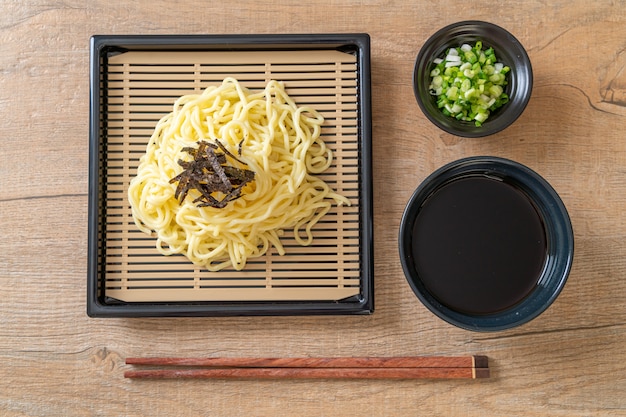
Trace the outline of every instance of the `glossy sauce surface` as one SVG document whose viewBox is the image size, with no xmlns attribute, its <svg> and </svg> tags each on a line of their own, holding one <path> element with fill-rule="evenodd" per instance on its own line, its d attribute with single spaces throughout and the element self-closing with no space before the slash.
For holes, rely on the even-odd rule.
<svg viewBox="0 0 626 417">
<path fill-rule="evenodd" d="M 473 176 L 454 180 L 435 191 L 423 204 L 414 223 L 412 252 L 417 272 L 429 292 L 443 304 L 456 311 L 479 315 L 497 312 L 512 306 L 523 300 L 536 285 L 546 260 L 546 237 L 543 221 L 529 198 L 517 188 L 503 181 L 484 176 Z"/>
</svg>

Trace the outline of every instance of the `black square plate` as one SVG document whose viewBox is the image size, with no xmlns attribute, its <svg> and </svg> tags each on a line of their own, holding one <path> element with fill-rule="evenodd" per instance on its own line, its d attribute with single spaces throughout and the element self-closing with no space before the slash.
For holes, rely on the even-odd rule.
<svg viewBox="0 0 626 417">
<path fill-rule="evenodd" d="M 370 60 L 369 38 L 367 34 L 251 35 L 95 36 L 91 38 L 90 109 L 89 233 L 87 312 L 90 317 L 364 314 L 373 312 L 373 217 L 372 206 Z M 249 89 L 262 89 L 269 78 L 283 81 L 288 92 L 296 101 L 318 106 L 325 119 L 321 134 L 335 156 L 326 179 L 354 202 L 351 207 L 332 209 L 311 246 L 300 250 L 298 257 L 290 256 L 288 232 L 286 238 L 287 255 L 281 256 L 269 252 L 256 263 L 252 262 L 242 271 L 222 271 L 218 274 L 198 269 L 182 256 L 162 256 L 154 248 L 154 239 L 138 231 L 132 220 L 126 195 L 128 184 L 158 120 L 169 111 L 176 98 L 220 82 L 227 76 L 233 76 Z"/>
</svg>

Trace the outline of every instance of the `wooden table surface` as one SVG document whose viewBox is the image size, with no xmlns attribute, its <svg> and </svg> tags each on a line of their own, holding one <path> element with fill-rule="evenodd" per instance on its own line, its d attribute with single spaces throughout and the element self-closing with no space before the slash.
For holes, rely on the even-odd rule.
<svg viewBox="0 0 626 417">
<path fill-rule="evenodd" d="M 0 0 L 0 112 L 2 139 L 0 150 L 0 409 L 1 416 L 198 416 L 343 416 L 360 414 L 380 416 L 589 416 L 626 415 L 626 224 L 623 212 L 626 202 L 626 1 L 573 0 L 513 2 L 415 1 L 180 1 L 85 1 Z M 366 32 L 371 35 L 374 177 L 376 311 L 372 315 L 353 317 L 310 317 L 95 319 L 86 316 L 87 217 L 88 186 L 88 45 L 92 34 L 331 33 L 336 32 Z M 469 332 L 444 323 L 420 304 L 407 285 L 398 259 L 397 234 L 403 208 L 413 190 L 432 170 L 455 159 L 475 155 L 495 155 L 520 161 L 544 176 L 560 194 L 572 218 L 576 242 L 575 260 L 568 282 L 558 300 L 540 318 L 513 330 L 496 333 Z M 411 79 L 415 57 L 427 37 L 445 24 L 468 19 L 491 20 L 512 32 L 526 47 L 534 67 L 535 83 L 531 101 L 521 118 L 505 131 L 484 139 L 461 139 L 438 130 L 423 115 L 414 100 Z M 493 375 L 489 380 L 349 381 L 342 380 L 214 381 L 200 380 L 136 381 L 123 379 L 126 356 L 339 356 L 460 355 L 480 354 L 489 356 Z"/>
</svg>

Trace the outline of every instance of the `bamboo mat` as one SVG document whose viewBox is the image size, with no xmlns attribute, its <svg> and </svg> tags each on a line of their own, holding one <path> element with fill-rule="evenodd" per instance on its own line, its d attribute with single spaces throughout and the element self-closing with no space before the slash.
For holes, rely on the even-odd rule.
<svg viewBox="0 0 626 417">
<path fill-rule="evenodd" d="M 104 80 L 103 119 L 104 207 L 105 231 L 103 241 L 105 268 L 104 292 L 107 297 L 127 302 L 253 301 L 339 300 L 360 294 L 360 220 L 359 199 L 360 181 L 356 56 L 338 51 L 312 50 L 308 51 L 132 51 L 109 57 Z M 181 95 L 200 92 L 211 84 L 218 84 L 230 75 L 250 89 L 261 90 L 270 79 L 283 81 L 289 95 L 300 105 L 311 105 L 325 117 L 321 136 L 334 154 L 333 165 L 321 177 L 333 188 L 350 199 L 353 206 L 332 208 L 314 229 L 314 240 L 311 246 L 302 247 L 296 243 L 291 232 L 286 230 L 282 240 L 287 253 L 281 257 L 272 247 L 265 256 L 249 261 L 244 271 L 227 270 L 210 272 L 194 265 L 183 255 L 165 256 L 155 250 L 155 238 L 139 231 L 133 222 L 126 194 L 130 180 L 134 177 L 139 160 L 158 120 L 172 109 L 173 102 Z"/>
</svg>

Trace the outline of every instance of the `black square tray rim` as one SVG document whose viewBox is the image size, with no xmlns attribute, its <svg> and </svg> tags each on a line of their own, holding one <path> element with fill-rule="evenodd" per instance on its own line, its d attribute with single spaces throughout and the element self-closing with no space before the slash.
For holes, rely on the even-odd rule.
<svg viewBox="0 0 626 417">
<path fill-rule="evenodd" d="M 374 312 L 374 270 L 372 164 L 370 36 L 365 33 L 346 33 L 342 34 L 303 34 L 221 35 L 93 35 L 90 40 L 89 164 L 88 211 L 87 316 L 96 318 L 116 317 L 202 317 L 237 316 L 333 315 L 370 314 Z M 134 50 L 233 50 L 297 50 L 330 49 L 356 53 L 357 63 L 357 98 L 359 110 L 358 129 L 361 179 L 359 201 L 360 212 L 361 282 L 360 295 L 348 299 L 332 302 L 193 302 L 129 303 L 107 299 L 101 291 L 105 277 L 99 270 L 99 262 L 101 258 L 99 236 L 100 218 L 105 214 L 100 205 L 99 197 L 102 193 L 101 162 L 100 157 L 101 145 L 100 136 L 101 76 L 102 64 L 110 53 Z"/>
</svg>

